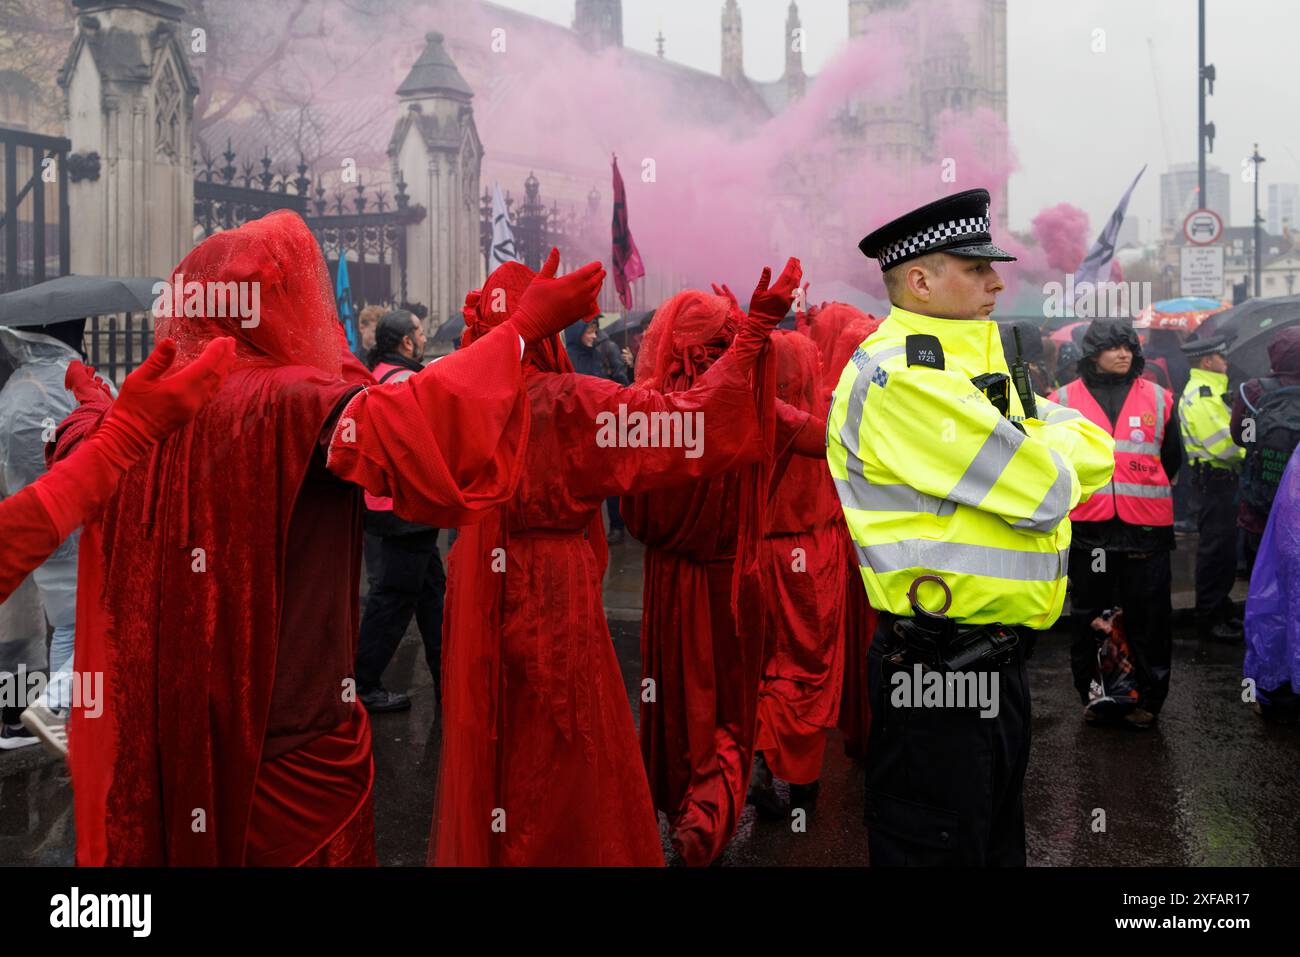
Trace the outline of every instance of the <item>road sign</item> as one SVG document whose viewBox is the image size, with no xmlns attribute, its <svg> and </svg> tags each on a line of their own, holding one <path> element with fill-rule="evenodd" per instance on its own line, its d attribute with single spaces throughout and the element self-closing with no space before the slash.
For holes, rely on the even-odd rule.
<svg viewBox="0 0 1300 957">
<path fill-rule="evenodd" d="M 1180 247 L 1181 275 L 1180 294 L 1185 297 L 1196 297 L 1221 298 L 1224 293 L 1224 246 L 1206 246 L 1198 245 Z"/>
<path fill-rule="evenodd" d="M 1200 246 L 1211 245 L 1219 241 L 1223 232 L 1223 222 L 1217 213 L 1208 209 L 1198 209 L 1187 216 L 1183 228 L 1184 235 L 1189 243 Z"/>
</svg>

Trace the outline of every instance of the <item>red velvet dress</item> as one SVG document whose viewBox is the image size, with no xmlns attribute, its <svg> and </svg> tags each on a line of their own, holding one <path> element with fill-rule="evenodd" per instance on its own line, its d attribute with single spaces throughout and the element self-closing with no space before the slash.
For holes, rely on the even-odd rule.
<svg viewBox="0 0 1300 957">
<path fill-rule="evenodd" d="M 764 549 L 762 593 L 770 645 L 758 697 L 755 747 L 776 776 L 795 784 L 810 784 L 819 779 L 827 732 L 837 722 L 842 691 L 846 581 L 842 538 L 835 527 L 844 520 L 824 456 L 793 458 L 769 498 L 768 526 Z M 817 348 L 801 335 L 778 332 L 772 339 L 777 351 L 777 396 L 797 408 L 824 416 Z"/>
<path fill-rule="evenodd" d="M 77 670 L 105 673 L 103 715 L 73 708 L 68 735 L 80 864 L 374 864 L 369 721 L 349 684 L 357 624 L 361 489 L 417 503 L 410 517 L 433 524 L 469 521 L 476 510 L 503 502 L 513 491 L 528 424 L 516 338 L 507 332 L 426 371 L 421 383 L 378 388 L 345 349 L 319 247 L 298 216 L 278 213 L 204 241 L 176 269 L 188 279 L 261 282 L 261 317 L 252 327 L 227 318 L 166 316 L 157 331 L 177 339 L 179 360 L 194 357 L 216 334 L 236 336 L 236 367 L 208 407 L 126 475 L 96 521 L 86 524 L 79 566 Z M 100 411 L 86 404 L 66 420 L 59 443 L 61 455 L 92 428 Z"/>
<path fill-rule="evenodd" d="M 638 492 L 725 469 L 753 457 L 758 418 L 749 381 L 726 361 L 692 392 L 669 395 L 557 370 L 568 366 L 567 355 L 553 348 L 530 352 L 527 385 L 532 421 L 523 479 L 515 498 L 485 521 L 460 533 L 449 557 L 445 653 L 444 740 L 429 862 L 455 866 L 554 866 L 663 865 L 662 844 L 640 757 L 627 694 L 603 610 L 602 583 L 607 556 L 599 508 L 607 496 Z M 704 429 L 701 455 L 687 458 L 683 448 L 617 447 L 601 438 L 600 426 L 619 416 L 621 405 L 629 417 L 644 412 L 700 413 Z M 499 278 L 493 274 L 481 298 L 486 303 Z"/>
</svg>

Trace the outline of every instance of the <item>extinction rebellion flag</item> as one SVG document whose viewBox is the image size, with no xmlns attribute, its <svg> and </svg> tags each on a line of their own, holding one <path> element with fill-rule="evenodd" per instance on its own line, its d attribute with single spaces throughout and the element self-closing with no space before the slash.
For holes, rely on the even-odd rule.
<svg viewBox="0 0 1300 957">
<path fill-rule="evenodd" d="M 630 310 L 634 307 L 630 283 L 645 275 L 644 266 L 629 228 L 627 206 L 624 185 L 617 163 L 617 156 L 613 157 L 613 193 L 614 201 L 612 227 L 612 263 L 616 290 L 625 309 Z"/>
</svg>

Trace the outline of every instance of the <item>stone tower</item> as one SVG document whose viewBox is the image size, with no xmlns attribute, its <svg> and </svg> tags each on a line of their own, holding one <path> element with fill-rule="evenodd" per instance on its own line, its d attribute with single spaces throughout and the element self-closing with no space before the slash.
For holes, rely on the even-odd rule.
<svg viewBox="0 0 1300 957">
<path fill-rule="evenodd" d="M 591 50 L 599 50 L 608 47 L 621 47 L 623 43 L 621 0 L 576 0 L 573 28 L 579 37 L 584 46 Z"/>
<path fill-rule="evenodd" d="M 473 94 L 446 51 L 442 33 L 428 33 L 425 48 L 398 89 L 398 118 L 387 150 L 394 179 L 399 175 L 406 181 L 411 204 L 425 207 L 427 216 L 407 230 L 407 298 L 428 305 L 430 328 L 460 313 L 466 292 L 482 283 L 482 263 L 479 244 L 479 183 L 483 150 L 475 124 L 471 102 Z"/>
<path fill-rule="evenodd" d="M 721 75 L 723 79 L 733 82 L 738 82 L 744 79 L 742 22 L 742 16 L 736 0 L 726 0 L 721 17 Z"/>
<path fill-rule="evenodd" d="M 788 98 L 792 100 L 804 96 L 807 80 L 803 65 L 804 39 L 797 4 L 792 0 L 788 9 L 785 33 L 785 69 L 783 79 L 786 86 Z"/>
<path fill-rule="evenodd" d="M 164 0 L 73 0 L 77 15 L 73 43 L 57 78 L 64 95 L 66 131 L 75 154 L 99 154 L 99 176 L 80 180 L 69 185 L 70 216 L 78 240 L 72 244 L 71 270 L 76 274 L 165 277 L 194 243 L 194 221 L 192 140 L 193 104 L 199 87 L 188 65 L 181 23 L 184 8 Z"/>
</svg>

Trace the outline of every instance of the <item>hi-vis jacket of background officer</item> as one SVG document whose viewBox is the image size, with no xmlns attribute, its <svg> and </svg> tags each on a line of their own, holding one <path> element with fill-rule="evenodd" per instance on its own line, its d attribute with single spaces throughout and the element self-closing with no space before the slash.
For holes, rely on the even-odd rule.
<svg viewBox="0 0 1300 957">
<path fill-rule="evenodd" d="M 1065 595 L 1071 508 L 1110 480 L 1114 465 L 1114 440 L 1078 412 L 1037 397 L 1039 419 L 1025 420 L 1022 435 L 971 380 L 986 373 L 1008 373 L 997 326 L 993 321 L 936 319 L 893 307 L 885 323 L 855 351 L 836 388 L 827 429 L 828 460 L 850 530 L 870 603 L 877 609 L 911 617 L 908 589 L 918 574 L 940 575 L 952 591 L 951 617 L 968 624 L 1000 623 L 1044 629 L 1059 617 Z M 943 602 L 939 587 L 926 584 L 919 593 L 922 606 L 936 610 Z M 1019 420 L 1024 412 L 1014 388 L 1010 389 L 1010 415 Z"/>
<path fill-rule="evenodd" d="M 1228 387 L 1228 375 L 1199 368 L 1193 368 L 1178 408 L 1179 424 L 1188 461 L 1193 465 L 1203 465 L 1230 470 L 1239 470 L 1246 451 L 1232 441 L 1230 431 L 1231 410 L 1224 400 Z"/>
</svg>

